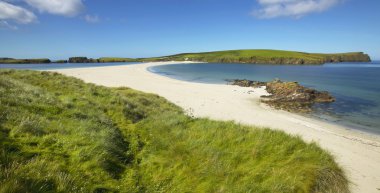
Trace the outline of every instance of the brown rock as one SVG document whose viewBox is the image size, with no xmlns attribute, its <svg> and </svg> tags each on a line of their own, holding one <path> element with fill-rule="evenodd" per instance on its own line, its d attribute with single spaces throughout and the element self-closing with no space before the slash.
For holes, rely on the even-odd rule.
<svg viewBox="0 0 380 193">
<path fill-rule="evenodd" d="M 257 87 L 266 86 L 267 92 L 272 95 L 266 96 L 261 96 L 261 101 L 271 106 L 276 108 L 290 111 L 303 112 L 307 112 L 311 111 L 311 108 L 314 103 L 327 103 L 334 102 L 335 98 L 325 91 L 318 91 L 314 89 L 308 88 L 301 85 L 297 82 L 284 82 L 278 79 L 273 80 L 275 81 L 267 82 L 263 82 L 247 80 L 234 80 L 230 83 L 233 85 L 238 85 L 244 87 Z"/>
</svg>

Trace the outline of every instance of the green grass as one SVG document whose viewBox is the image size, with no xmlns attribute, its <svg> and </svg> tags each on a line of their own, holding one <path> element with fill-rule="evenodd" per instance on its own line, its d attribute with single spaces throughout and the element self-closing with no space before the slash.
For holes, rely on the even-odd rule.
<svg viewBox="0 0 380 193">
<path fill-rule="evenodd" d="M 368 55 L 361 52 L 342 53 L 330 54 L 311 53 L 277 50 L 228 50 L 226 51 L 207 52 L 199 53 L 186 53 L 160 57 L 144 58 L 131 58 L 109 57 L 104 57 L 97 59 L 88 59 L 85 57 L 73 57 L 71 62 L 79 62 L 77 63 L 86 62 L 104 63 L 119 62 L 146 62 L 169 61 L 193 61 L 223 63 L 247 63 L 270 64 L 295 64 L 299 65 L 308 64 L 323 64 L 329 62 L 367 62 L 372 61 Z M 0 58 L 0 63 L 10 64 L 23 63 L 50 63 L 50 59 L 22 59 Z M 64 61 L 62 60 L 58 62 Z"/>
<path fill-rule="evenodd" d="M 46 58 L 38 59 L 21 59 L 5 58 L 0 58 L 0 64 L 20 64 L 37 63 L 48 63 L 52 62 L 50 60 Z"/>
<path fill-rule="evenodd" d="M 164 61 L 168 60 L 181 61 L 187 60 L 192 61 L 214 62 L 231 63 L 249 63 L 272 64 L 322 64 L 328 62 L 346 62 L 351 61 L 353 62 L 370 61 L 369 56 L 360 52 L 345 53 L 329 54 L 319 54 L 300 52 L 291 51 L 275 50 L 230 50 L 226 51 L 209 52 L 197 53 L 187 53 L 168 56 L 162 57 L 141 59 L 144 61 Z"/>
<path fill-rule="evenodd" d="M 85 83 L 80 80 L 55 73 L 26 71 L 0 70 L 0 192 L 290 192 L 335 192 L 348 192 L 348 182 L 344 174 L 331 155 L 318 147 L 315 143 L 307 144 L 298 137 L 290 136 L 282 132 L 263 128 L 250 127 L 230 122 L 213 121 L 208 119 L 195 119 L 185 115 L 180 108 L 155 95 L 147 94 L 126 88 L 108 88 Z"/>
</svg>

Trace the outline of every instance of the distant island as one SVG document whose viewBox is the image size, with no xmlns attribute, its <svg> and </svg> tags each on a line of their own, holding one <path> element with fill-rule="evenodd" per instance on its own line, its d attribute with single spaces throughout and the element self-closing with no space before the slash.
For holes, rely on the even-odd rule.
<svg viewBox="0 0 380 193">
<path fill-rule="evenodd" d="M 40 59 L 22 59 L 6 58 L 0 58 L 0 64 L 27 64 L 44 63 L 51 63 L 51 60 L 46 58 Z"/>
<path fill-rule="evenodd" d="M 148 62 L 171 61 L 194 61 L 216 63 L 236 63 L 259 64 L 288 64 L 299 65 L 310 64 L 319 65 L 327 63 L 356 62 L 371 62 L 370 56 L 362 52 L 337 53 L 333 54 L 313 53 L 277 50 L 230 50 L 228 51 L 205 52 L 197 53 L 185 53 L 160 57 L 144 58 L 126 58 L 104 57 L 95 59 L 84 57 L 72 57 L 67 60 L 52 61 L 48 59 L 24 59 L 0 58 L 0 64 L 18 64 L 41 63 L 100 63 L 123 62 Z"/>
<path fill-rule="evenodd" d="M 204 53 L 186 53 L 175 55 L 158 58 L 153 58 L 141 59 L 145 61 L 197 61 L 214 63 L 236 63 L 259 64 L 294 64 L 298 65 L 307 64 L 321 64 L 328 63 L 351 62 L 369 62 L 371 61 L 370 57 L 362 52 L 342 53 L 334 54 L 330 54 L 310 53 L 290 51 L 274 50 L 231 50 L 229 51 L 203 52 Z"/>
</svg>

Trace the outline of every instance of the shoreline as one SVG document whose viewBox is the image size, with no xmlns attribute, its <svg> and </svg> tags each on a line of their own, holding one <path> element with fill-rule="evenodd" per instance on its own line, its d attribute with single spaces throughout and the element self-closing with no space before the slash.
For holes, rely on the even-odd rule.
<svg viewBox="0 0 380 193">
<path fill-rule="evenodd" d="M 347 120 L 332 116 L 329 115 L 319 114 L 315 112 L 308 113 L 304 113 L 290 112 L 292 114 L 300 115 L 300 116 L 319 121 L 326 122 L 333 125 L 339 126 L 357 133 L 361 133 L 364 135 L 372 136 L 370 135 L 376 135 L 380 137 L 380 131 L 376 131 L 376 127 L 374 126 L 368 126 L 362 125 L 358 123 L 351 122 Z M 189 82 L 196 83 L 206 84 L 219 85 L 229 85 L 227 80 L 224 81 L 224 83 L 220 82 L 210 82 L 204 81 L 188 80 L 179 76 L 174 76 L 170 74 L 163 73 L 154 70 L 155 65 L 153 66 L 147 67 L 147 71 L 151 72 L 152 73 L 172 79 Z M 205 63 L 203 62 L 188 62 L 188 64 L 195 63 Z M 272 108 L 272 110 L 277 110 L 279 109 Z"/>
<path fill-rule="evenodd" d="M 300 114 L 300 115 L 311 119 L 315 119 L 315 120 L 324 122 L 344 128 L 353 132 L 354 133 L 361 133 L 364 135 L 372 136 L 373 135 L 380 137 L 380 131 L 374 131 L 374 127 L 367 126 L 361 125 L 357 123 L 353 123 L 343 120 L 339 120 L 335 121 L 328 118 L 323 118 L 317 115 L 311 114 L 313 115 L 304 115 Z"/>
<path fill-rule="evenodd" d="M 380 172 L 378 168 L 380 164 L 380 136 L 349 129 L 339 125 L 326 122 L 279 110 L 275 110 L 259 102 L 259 97 L 267 92 L 262 88 L 245 88 L 237 86 L 187 82 L 166 77 L 149 71 L 148 68 L 153 66 L 160 65 L 186 63 L 192 62 L 158 62 L 156 63 L 143 63 L 134 65 L 97 67 L 49 70 L 76 77 L 88 82 L 111 87 L 117 87 L 124 86 L 145 92 L 157 94 L 165 98 L 175 104 L 183 108 L 187 113 L 196 117 L 207 117 L 212 119 L 223 120 L 227 121 L 232 120 L 238 123 L 263 127 L 269 127 L 278 130 L 284 131 L 289 134 L 298 135 L 307 142 L 316 142 L 323 148 L 331 152 L 335 157 L 339 165 L 346 171 L 347 175 L 352 183 L 351 186 L 353 192 L 379 192 L 380 184 Z"/>
</svg>

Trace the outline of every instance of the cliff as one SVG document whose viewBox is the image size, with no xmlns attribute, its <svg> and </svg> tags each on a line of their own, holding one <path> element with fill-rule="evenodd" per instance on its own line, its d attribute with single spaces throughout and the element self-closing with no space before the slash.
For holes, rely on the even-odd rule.
<svg viewBox="0 0 380 193">
<path fill-rule="evenodd" d="M 349 62 L 370 62 L 371 60 L 369 56 L 370 55 L 365 54 L 362 52 L 356 52 L 356 53 L 338 54 L 328 54 L 324 55 L 325 59 L 325 61 L 323 62 L 330 63 Z"/>
</svg>

